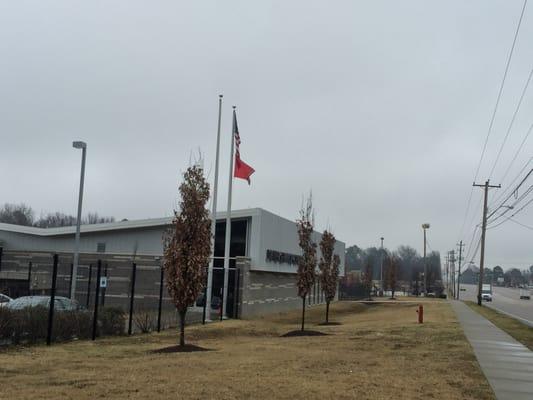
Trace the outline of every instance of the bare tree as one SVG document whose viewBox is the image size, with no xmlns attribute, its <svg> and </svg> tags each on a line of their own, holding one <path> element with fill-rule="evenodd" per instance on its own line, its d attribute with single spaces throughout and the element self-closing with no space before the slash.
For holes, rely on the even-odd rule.
<svg viewBox="0 0 533 400">
<path fill-rule="evenodd" d="M 211 221 L 206 205 L 209 198 L 209 185 L 205 179 L 202 168 L 198 166 L 188 167 L 184 175 L 184 180 L 179 189 L 181 200 L 179 204 L 180 212 L 175 211 L 172 227 L 165 238 L 164 247 L 164 269 L 168 291 L 176 307 L 180 317 L 180 346 L 185 346 L 184 334 L 186 313 L 189 306 L 193 305 L 204 286 L 206 268 L 208 264 L 210 255 L 211 237 L 210 229 Z"/>
<path fill-rule="evenodd" d="M 326 324 L 329 323 L 329 310 L 330 302 L 334 300 L 337 288 L 339 271 L 340 259 L 338 255 L 334 255 L 334 248 L 336 241 L 334 234 L 326 230 L 322 233 L 322 237 L 320 242 L 321 256 L 319 264 L 320 273 L 320 280 L 322 289 L 325 295 L 326 303 Z"/>
<path fill-rule="evenodd" d="M 76 225 L 77 218 L 75 216 L 69 215 L 59 212 L 53 213 L 47 213 L 46 215 L 42 215 L 37 222 L 35 222 L 34 226 L 44 228 L 59 227 L 68 226 L 72 226 Z M 82 225 L 114 222 L 116 218 L 112 217 L 102 217 L 96 213 L 88 213 L 86 217 L 82 218 L 81 223 Z"/>
<path fill-rule="evenodd" d="M 365 266 L 364 271 L 362 275 L 362 283 L 368 294 L 368 298 L 371 299 L 371 295 L 373 278 L 373 262 L 369 257 L 365 262 Z"/>
<path fill-rule="evenodd" d="M 395 254 L 391 254 L 387 259 L 386 283 L 386 288 L 391 291 L 391 298 L 393 298 L 397 287 L 397 282 L 398 270 L 400 262 L 399 258 Z"/>
<path fill-rule="evenodd" d="M 27 226 L 31 226 L 33 224 L 34 216 L 34 212 L 32 208 L 23 203 L 17 204 L 12 204 L 6 203 L 0 210 L 0 222 L 4 223 Z"/>
<path fill-rule="evenodd" d="M 298 265 L 297 278 L 298 296 L 302 298 L 302 317 L 301 330 L 304 331 L 306 299 L 315 281 L 315 270 L 317 262 L 316 257 L 316 243 L 313 242 L 312 237 L 314 226 L 314 219 L 311 193 L 304 206 L 303 203 L 300 212 L 300 217 L 297 222 L 299 241 L 299 245 L 302 250 L 302 255 L 299 259 Z"/>
</svg>

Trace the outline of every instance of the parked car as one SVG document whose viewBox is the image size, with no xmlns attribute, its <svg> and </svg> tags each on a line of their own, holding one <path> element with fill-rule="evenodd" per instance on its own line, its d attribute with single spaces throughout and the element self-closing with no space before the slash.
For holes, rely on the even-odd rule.
<svg viewBox="0 0 533 400">
<path fill-rule="evenodd" d="M 11 302 L 13 299 L 6 295 L 2 294 L 0 294 L 0 307 L 7 306 L 7 304 Z"/>
<path fill-rule="evenodd" d="M 48 308 L 50 307 L 50 296 L 24 296 L 13 300 L 8 303 L 6 307 L 13 310 L 19 310 L 23 309 L 27 307 L 31 307 L 42 306 Z M 54 309 L 60 311 L 72 311 L 84 309 L 80 305 L 76 300 L 72 300 L 66 297 L 56 296 L 55 301 Z"/>
<path fill-rule="evenodd" d="M 217 296 L 213 296 L 211 300 L 211 308 L 214 309 L 214 310 L 219 308 L 221 304 L 221 299 Z M 196 302 L 196 306 L 199 307 L 204 307 L 205 303 L 205 299 L 204 294 L 202 294 L 197 298 Z"/>
<path fill-rule="evenodd" d="M 523 300 L 530 300 L 530 290 L 528 289 L 520 289 L 520 299 Z"/>
</svg>

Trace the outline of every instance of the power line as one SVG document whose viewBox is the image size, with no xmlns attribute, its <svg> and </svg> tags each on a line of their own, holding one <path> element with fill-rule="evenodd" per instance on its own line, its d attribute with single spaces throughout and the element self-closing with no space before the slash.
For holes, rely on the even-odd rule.
<svg viewBox="0 0 533 400">
<path fill-rule="evenodd" d="M 533 230 L 533 227 L 522 223 L 511 218 L 509 218 L 510 221 L 515 223 L 523 227 L 528 229 Z"/>
<path fill-rule="evenodd" d="M 531 157 L 526 163 L 515 177 L 503 192 L 491 203 L 491 207 L 495 204 L 499 202 L 508 192 L 511 188 L 512 186 L 520 176 L 526 169 L 533 159 L 533 157 Z M 514 190 L 510 192 L 513 194 Z"/>
<path fill-rule="evenodd" d="M 506 202 L 514 195 L 512 194 L 517 194 L 518 190 L 525 182 L 533 172 L 533 168 L 529 172 L 522 180 L 509 194 L 503 201 L 487 218 L 489 218 L 497 212 L 500 208 L 504 207 Z M 527 196 L 532 189 L 533 191 L 533 185 L 532 185 L 521 195 L 519 199 L 517 199 L 513 205 L 513 207 L 518 204 L 520 200 Z M 497 219 L 502 215 L 506 213 L 509 209 L 508 207 L 504 212 L 495 218 L 492 222 Z"/>
<path fill-rule="evenodd" d="M 499 219 L 504 216 L 511 210 L 515 209 L 518 204 L 523 200 L 532 192 L 533 192 L 533 185 L 531 185 L 521 196 L 517 198 L 514 203 L 513 202 L 511 206 L 502 206 L 502 208 L 505 207 L 505 210 L 498 215 L 490 221 L 489 220 L 489 224 L 492 224 Z"/>
<path fill-rule="evenodd" d="M 514 156 L 509 165 L 502 179 L 501 178 L 501 183 L 505 179 L 511 168 L 527 140 L 533 129 L 533 123 L 532 123 L 526 133 L 520 145 L 516 151 Z"/>
<path fill-rule="evenodd" d="M 504 223 L 511 219 L 523 210 L 530 204 L 533 202 L 533 198 L 531 198 L 527 203 L 514 213 L 510 216 L 505 219 L 505 220 L 501 222 L 496 225 L 490 227 L 489 229 L 493 229 L 498 227 L 502 225 Z"/>
<path fill-rule="evenodd" d="M 484 144 L 474 178 L 474 182 L 477 180 L 479 172 L 486 150 L 489 138 L 491 133 L 495 118 L 499 105 L 512 58 L 517 39 L 528 0 L 524 0 L 522 8 L 518 22 L 513 39 L 512 45 L 508 55 L 506 65 L 493 111 Z M 472 186 L 469 198 L 461 230 L 459 236 L 462 236 L 467 218 L 470 208 L 474 188 Z"/>
<path fill-rule="evenodd" d="M 520 98 L 509 125 L 506 134 L 502 143 L 500 147 L 496 158 L 494 162 L 489 175 L 489 179 L 491 178 L 494 171 L 501 155 L 503 149 L 505 145 L 513 126 L 517 115 L 519 111 L 524 97 L 530 82 L 533 75 L 533 69 L 531 69 L 527 80 L 521 94 Z"/>
</svg>

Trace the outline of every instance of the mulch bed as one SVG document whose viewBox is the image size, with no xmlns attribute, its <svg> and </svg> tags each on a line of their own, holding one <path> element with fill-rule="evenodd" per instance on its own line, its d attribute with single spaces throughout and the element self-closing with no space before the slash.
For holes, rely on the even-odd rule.
<svg viewBox="0 0 533 400">
<path fill-rule="evenodd" d="M 305 331 L 298 330 L 294 330 L 296 331 L 291 331 L 285 334 L 281 335 L 281 337 L 292 337 L 311 336 L 326 336 L 327 334 L 322 332 L 310 330 L 303 330 Z"/>
<path fill-rule="evenodd" d="M 171 353 L 192 352 L 196 352 L 211 351 L 211 349 L 209 349 L 203 348 L 195 345 L 189 344 L 187 344 L 183 346 L 176 345 L 163 348 L 150 351 L 150 353 L 158 354 Z"/>
<path fill-rule="evenodd" d="M 320 326 L 338 326 L 343 324 L 339 322 L 338 322 L 324 322 L 317 324 Z"/>
</svg>

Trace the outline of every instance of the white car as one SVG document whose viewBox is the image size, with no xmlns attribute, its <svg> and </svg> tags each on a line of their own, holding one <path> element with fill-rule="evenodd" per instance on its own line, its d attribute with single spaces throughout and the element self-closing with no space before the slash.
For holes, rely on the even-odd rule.
<svg viewBox="0 0 533 400">
<path fill-rule="evenodd" d="M 481 295 L 483 301 L 487 301 L 492 302 L 492 294 L 487 292 L 486 293 L 482 293 L 482 297 Z"/>
<path fill-rule="evenodd" d="M 520 289 L 520 299 L 523 300 L 530 300 L 530 290 L 528 289 Z"/>
<path fill-rule="evenodd" d="M 12 298 L 11 298 L 6 295 L 0 293 L 0 307 L 6 306 L 8 303 L 12 301 Z"/>
</svg>

